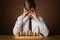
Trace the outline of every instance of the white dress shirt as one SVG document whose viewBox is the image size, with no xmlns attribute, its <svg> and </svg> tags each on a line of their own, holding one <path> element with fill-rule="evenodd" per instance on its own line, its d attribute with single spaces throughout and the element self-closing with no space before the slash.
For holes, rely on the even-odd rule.
<svg viewBox="0 0 60 40">
<path fill-rule="evenodd" d="M 33 33 L 37 32 L 41 32 L 39 33 L 42 34 L 44 36 L 48 36 L 49 32 L 49 30 L 47 28 L 46 24 L 44 22 L 42 17 L 40 16 L 38 16 L 38 18 L 40 22 L 38 24 L 32 17 L 31 23 L 32 21 L 32 31 Z M 22 28 L 21 28 L 23 25 L 23 31 L 26 32 L 29 30 L 29 19 L 27 15 L 23 20 L 23 24 L 21 20 L 20 21 L 21 17 L 22 16 L 19 16 L 17 20 L 13 29 L 13 33 L 15 36 L 19 35 L 19 31 L 20 32 Z"/>
</svg>

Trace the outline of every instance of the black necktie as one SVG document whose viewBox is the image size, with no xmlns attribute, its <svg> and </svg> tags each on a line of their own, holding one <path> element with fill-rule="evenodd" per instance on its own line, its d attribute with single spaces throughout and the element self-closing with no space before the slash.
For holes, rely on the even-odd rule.
<svg viewBox="0 0 60 40">
<path fill-rule="evenodd" d="M 29 30 L 33 31 L 32 30 L 32 27 L 31 18 L 29 18 Z"/>
</svg>

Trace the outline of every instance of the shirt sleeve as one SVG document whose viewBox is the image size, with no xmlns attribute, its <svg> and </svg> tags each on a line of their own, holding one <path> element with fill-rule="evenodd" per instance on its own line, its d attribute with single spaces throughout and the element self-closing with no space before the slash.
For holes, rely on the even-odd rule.
<svg viewBox="0 0 60 40">
<path fill-rule="evenodd" d="M 25 24 L 28 19 L 28 16 L 27 16 L 23 19 L 23 23 L 22 24 L 21 16 L 19 16 L 17 20 L 13 29 L 13 33 L 15 36 L 19 36 L 19 33 L 22 29 L 22 27 L 24 24 L 24 22 Z"/>
<path fill-rule="evenodd" d="M 38 24 L 40 33 L 44 36 L 48 36 L 49 32 L 49 31 L 45 23 L 46 22 L 44 22 L 42 17 L 39 17 L 39 21 L 40 21 Z"/>
<path fill-rule="evenodd" d="M 13 29 L 13 34 L 16 36 L 18 36 L 21 29 L 22 21 L 20 19 L 21 16 L 19 17 L 18 18 Z"/>
</svg>

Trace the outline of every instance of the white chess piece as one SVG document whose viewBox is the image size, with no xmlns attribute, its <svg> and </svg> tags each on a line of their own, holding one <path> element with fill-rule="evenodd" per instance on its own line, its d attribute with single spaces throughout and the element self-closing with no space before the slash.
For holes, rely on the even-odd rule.
<svg viewBox="0 0 60 40">
<path fill-rule="evenodd" d="M 23 36 L 23 32 L 21 30 L 20 32 L 20 36 Z"/>
</svg>

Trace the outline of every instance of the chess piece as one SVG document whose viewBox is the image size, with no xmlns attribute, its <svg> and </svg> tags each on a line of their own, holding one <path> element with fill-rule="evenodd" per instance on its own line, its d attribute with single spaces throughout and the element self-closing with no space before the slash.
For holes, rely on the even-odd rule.
<svg viewBox="0 0 60 40">
<path fill-rule="evenodd" d="M 26 36 L 26 32 L 23 32 L 23 36 Z"/>
<path fill-rule="evenodd" d="M 26 34 L 25 35 L 27 36 L 28 35 L 28 31 L 24 33 Z"/>
<path fill-rule="evenodd" d="M 28 36 L 32 36 L 33 34 L 31 30 L 28 30 L 27 33 Z"/>
<path fill-rule="evenodd" d="M 30 30 L 27 31 L 27 36 L 30 36 Z"/>
<path fill-rule="evenodd" d="M 23 32 L 21 30 L 20 32 L 20 36 L 23 36 Z"/>
<path fill-rule="evenodd" d="M 39 33 L 37 32 L 35 32 L 34 36 L 39 36 Z"/>
<path fill-rule="evenodd" d="M 36 35 L 39 36 L 38 32 L 37 31 Z"/>
<path fill-rule="evenodd" d="M 36 33 L 35 31 L 35 35 L 36 37 Z"/>
<path fill-rule="evenodd" d="M 32 30 L 31 33 L 30 32 L 31 36 L 33 36 Z"/>
</svg>

